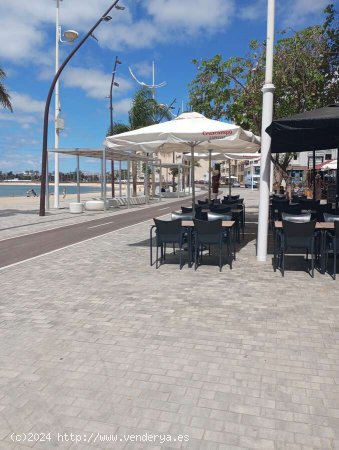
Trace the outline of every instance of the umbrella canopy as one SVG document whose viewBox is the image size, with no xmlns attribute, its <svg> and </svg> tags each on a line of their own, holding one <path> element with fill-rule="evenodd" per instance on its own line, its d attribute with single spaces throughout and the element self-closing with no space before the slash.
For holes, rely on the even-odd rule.
<svg viewBox="0 0 339 450">
<path fill-rule="evenodd" d="M 207 118 L 201 114 L 194 112 L 184 113 L 173 120 L 161 123 L 119 134 L 107 137 L 104 144 L 109 148 L 116 145 L 148 152 L 187 152 L 190 148 L 192 160 L 194 157 L 194 151 L 228 151 L 236 153 L 241 152 L 251 153 L 259 151 L 260 139 L 251 132 L 244 130 L 239 126 L 218 121 Z M 195 200 L 194 177 L 194 165 L 191 163 L 191 176 L 193 204 Z"/>
<path fill-rule="evenodd" d="M 315 174 L 315 150 L 324 150 L 328 149 L 339 148 L 339 103 L 337 103 L 321 108 L 273 121 L 266 131 L 271 137 L 271 152 L 274 153 L 313 151 L 313 156 L 314 176 Z M 339 170 L 337 170 L 336 187 L 336 208 L 338 208 L 339 196 Z M 315 197 L 315 181 L 313 182 L 314 190 L 314 199 Z M 339 162 L 336 168 L 339 169 Z"/>
<path fill-rule="evenodd" d="M 332 160 L 322 165 L 321 170 L 337 170 L 338 162 L 338 160 Z"/>
<path fill-rule="evenodd" d="M 310 111 L 305 112 L 273 121 L 266 131 L 272 137 L 271 146 L 271 152 L 276 153 L 297 152 L 337 148 L 339 143 L 339 103 Z"/>
<path fill-rule="evenodd" d="M 127 132 L 107 137 L 105 143 L 108 147 L 112 144 L 123 145 L 133 145 L 138 144 L 139 148 L 145 151 L 163 151 L 177 152 L 187 151 L 187 147 L 198 147 L 202 150 L 221 150 L 227 141 L 227 149 L 234 148 L 235 153 L 240 150 L 248 152 L 258 151 L 260 143 L 259 138 L 251 132 L 244 130 L 239 126 L 218 121 L 207 118 L 201 114 L 194 112 L 189 113 L 183 113 L 173 120 L 157 124 Z"/>
</svg>

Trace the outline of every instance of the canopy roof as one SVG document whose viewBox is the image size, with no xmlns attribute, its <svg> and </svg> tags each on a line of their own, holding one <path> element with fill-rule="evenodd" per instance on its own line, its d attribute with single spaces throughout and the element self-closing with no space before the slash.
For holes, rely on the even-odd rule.
<svg viewBox="0 0 339 450">
<path fill-rule="evenodd" d="M 325 107 L 305 112 L 273 121 L 266 131 L 272 137 L 271 146 L 271 152 L 276 153 L 297 152 L 338 148 L 339 144 L 339 102 Z"/>
<path fill-rule="evenodd" d="M 107 160 L 124 161 L 155 161 L 155 158 L 136 152 L 132 150 L 122 149 L 118 147 L 112 149 L 106 148 L 105 157 Z M 102 160 L 103 154 L 103 148 L 61 148 L 55 149 L 48 149 L 49 152 L 53 152 L 68 155 L 97 158 Z"/>
</svg>

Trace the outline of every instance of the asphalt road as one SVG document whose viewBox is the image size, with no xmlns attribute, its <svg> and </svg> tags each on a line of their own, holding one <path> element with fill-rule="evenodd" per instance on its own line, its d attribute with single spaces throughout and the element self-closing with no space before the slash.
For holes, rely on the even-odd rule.
<svg viewBox="0 0 339 450">
<path fill-rule="evenodd" d="M 191 200 L 181 199 L 166 205 L 164 203 L 140 210 L 134 209 L 127 213 L 122 214 L 118 214 L 103 218 L 66 226 L 54 229 L 12 238 L 0 241 L 0 268 L 2 268 L 67 246 L 117 230 L 132 225 L 157 217 L 162 216 L 176 210 L 180 209 L 181 205 L 191 206 Z"/>
</svg>

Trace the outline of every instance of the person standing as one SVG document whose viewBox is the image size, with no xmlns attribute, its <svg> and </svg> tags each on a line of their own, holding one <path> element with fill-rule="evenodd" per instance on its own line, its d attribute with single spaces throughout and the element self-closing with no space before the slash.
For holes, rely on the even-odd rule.
<svg viewBox="0 0 339 450">
<path fill-rule="evenodd" d="M 320 174 L 317 174 L 315 178 L 315 200 L 321 200 L 322 194 L 322 189 L 323 185 L 322 181 L 321 176 Z"/>
<path fill-rule="evenodd" d="M 219 191 L 220 183 L 220 172 L 219 170 L 215 170 L 213 171 L 212 182 L 212 191 L 214 199 L 217 199 Z"/>
</svg>

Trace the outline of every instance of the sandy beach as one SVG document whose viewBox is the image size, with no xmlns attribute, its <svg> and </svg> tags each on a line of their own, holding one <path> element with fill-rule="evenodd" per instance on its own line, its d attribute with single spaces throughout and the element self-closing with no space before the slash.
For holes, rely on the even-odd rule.
<svg viewBox="0 0 339 450">
<path fill-rule="evenodd" d="M 5 197 L 0 197 L 0 210 L 9 209 L 38 209 L 39 205 L 40 197 L 12 196 Z M 68 207 L 69 202 L 76 201 L 77 199 L 77 194 L 68 194 L 67 192 L 65 199 L 63 196 L 62 191 L 64 187 L 76 186 L 76 183 L 60 183 L 60 195 L 59 200 L 60 204 L 60 208 Z M 97 191 L 82 193 L 80 197 L 81 201 L 101 197 L 101 187 L 100 183 L 86 183 L 81 186 L 98 187 Z M 0 182 L 0 185 L 10 185 L 23 186 L 29 184 L 33 186 L 40 186 L 40 183 L 14 182 Z M 50 208 L 53 209 L 54 195 L 54 185 L 52 182 L 49 186 L 50 196 Z M 111 185 L 107 183 L 107 198 L 111 198 Z M 126 196 L 126 185 L 122 183 L 121 195 Z M 115 183 L 115 192 L 116 196 L 119 196 L 119 185 Z M 138 190 L 139 196 L 143 191 L 143 186 L 139 185 Z"/>
</svg>

